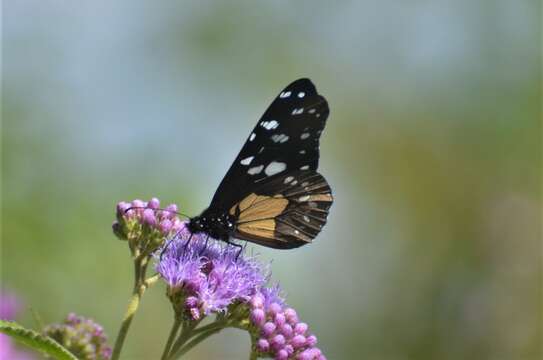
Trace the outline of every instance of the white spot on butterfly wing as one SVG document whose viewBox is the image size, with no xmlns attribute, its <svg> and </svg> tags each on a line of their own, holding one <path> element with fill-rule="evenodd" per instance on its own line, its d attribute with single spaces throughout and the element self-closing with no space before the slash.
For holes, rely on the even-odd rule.
<svg viewBox="0 0 543 360">
<path fill-rule="evenodd" d="M 265 121 L 261 122 L 261 126 L 268 130 L 271 130 L 277 128 L 279 124 L 276 120 L 272 120 L 270 121 Z"/>
<path fill-rule="evenodd" d="M 304 221 L 309 223 L 310 222 L 310 218 L 306 215 L 303 216 Z"/>
<path fill-rule="evenodd" d="M 255 139 L 256 135 L 255 133 L 251 133 L 250 138 L 249 136 L 249 141 L 253 141 Z"/>
<path fill-rule="evenodd" d="M 306 152 L 306 150 L 300 150 L 299 153 L 301 154 L 305 154 Z"/>
<path fill-rule="evenodd" d="M 305 96 L 305 92 L 299 92 L 297 96 L 300 98 L 303 98 Z"/>
<path fill-rule="evenodd" d="M 251 156 L 241 160 L 240 163 L 243 165 L 249 165 L 252 161 L 254 157 L 255 156 Z"/>
<path fill-rule="evenodd" d="M 285 184 L 287 184 L 293 180 L 294 180 L 294 177 L 293 176 L 289 176 L 285 178 L 284 183 Z"/>
<path fill-rule="evenodd" d="M 309 165 L 305 165 L 301 167 L 300 166 L 300 170 L 308 170 L 309 169 Z"/>
<path fill-rule="evenodd" d="M 310 195 L 302 195 L 304 196 L 300 196 L 298 199 L 299 202 L 304 202 L 309 200 L 310 199 Z"/>
<path fill-rule="evenodd" d="M 258 166 L 252 167 L 248 169 L 247 173 L 250 175 L 254 175 L 258 174 L 263 170 L 264 166 L 265 165 L 260 165 Z"/>
<path fill-rule="evenodd" d="M 265 171 L 265 173 L 267 176 L 271 176 L 281 172 L 285 170 L 286 168 L 286 163 L 273 161 L 267 165 Z"/>
<path fill-rule="evenodd" d="M 310 134 L 306 132 L 304 133 L 302 133 L 300 137 L 300 139 L 304 140 L 308 138 L 309 138 Z"/>
<path fill-rule="evenodd" d="M 289 138 L 290 137 L 285 134 L 276 134 L 272 136 L 271 137 L 272 141 L 282 143 L 287 142 Z"/>
<path fill-rule="evenodd" d="M 309 110 L 308 113 L 312 114 L 316 112 L 316 110 L 317 109 L 313 108 Z"/>
<path fill-rule="evenodd" d="M 291 114 L 294 115 L 302 114 L 304 110 L 304 108 L 295 108 L 292 112 Z"/>
<path fill-rule="evenodd" d="M 286 98 L 290 96 L 291 95 L 291 91 L 285 91 L 287 92 L 283 92 L 278 96 L 281 98 Z"/>
</svg>

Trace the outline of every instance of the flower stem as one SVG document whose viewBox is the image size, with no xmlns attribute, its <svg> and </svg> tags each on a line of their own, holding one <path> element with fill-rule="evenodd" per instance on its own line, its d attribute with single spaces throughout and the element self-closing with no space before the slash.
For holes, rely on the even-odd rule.
<svg viewBox="0 0 543 360">
<path fill-rule="evenodd" d="M 194 328 L 198 325 L 199 321 L 195 320 L 196 321 L 185 321 L 182 328 L 181 333 L 178 338 L 170 349 L 169 353 L 166 359 L 168 359 L 172 358 L 172 354 L 177 352 L 185 343 L 188 339 L 194 335 L 193 332 Z"/>
<path fill-rule="evenodd" d="M 140 300 L 146 289 L 156 281 L 155 277 L 145 280 L 145 275 L 148 262 L 148 258 L 139 256 L 134 259 L 134 288 L 118 333 L 112 355 L 111 360 L 117 360 L 119 359 L 123 344 L 134 316 L 138 308 Z"/>
<path fill-rule="evenodd" d="M 170 360 L 175 359 L 180 357 L 197 345 L 208 337 L 212 335 L 221 331 L 224 327 L 219 327 L 221 328 L 215 328 L 211 330 L 202 333 L 194 338 L 183 347 L 176 352 L 171 355 L 168 359 Z"/>
<path fill-rule="evenodd" d="M 174 340 L 177 334 L 182 323 L 181 319 L 176 316 L 173 324 L 166 344 L 161 358 L 163 360 L 167 359 L 167 357 L 169 353 Z"/>
</svg>

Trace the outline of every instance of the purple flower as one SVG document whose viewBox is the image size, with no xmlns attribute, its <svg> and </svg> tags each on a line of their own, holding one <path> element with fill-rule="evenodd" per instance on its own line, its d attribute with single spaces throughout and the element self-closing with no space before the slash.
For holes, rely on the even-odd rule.
<svg viewBox="0 0 543 360">
<path fill-rule="evenodd" d="M 90 319 L 75 315 L 71 312 L 62 323 L 49 325 L 44 328 L 43 332 L 57 341 L 75 355 L 78 359 L 85 360 L 110 360 L 112 351 L 107 344 L 107 338 L 101 326 Z"/>
<path fill-rule="evenodd" d="M 321 351 L 316 347 L 317 339 L 314 335 L 308 333 L 308 325 L 300 321 L 295 310 L 286 306 L 283 299 L 281 298 L 278 286 L 268 288 L 263 288 L 250 299 L 248 303 L 250 307 L 250 320 L 254 328 L 252 331 L 257 338 L 255 349 L 261 356 L 273 357 L 279 359 L 326 360 Z"/>
<path fill-rule="evenodd" d="M 206 239 L 206 235 L 200 234 L 191 234 L 183 221 L 176 236 L 164 246 L 156 266 L 157 271 L 167 283 L 170 298 L 178 310 L 182 311 L 192 319 L 198 319 L 200 316 L 218 312 L 225 312 L 229 305 L 239 302 L 247 302 L 266 282 L 268 275 L 254 257 L 249 257 L 241 254 L 239 249 L 219 242 L 212 239 Z"/>
</svg>

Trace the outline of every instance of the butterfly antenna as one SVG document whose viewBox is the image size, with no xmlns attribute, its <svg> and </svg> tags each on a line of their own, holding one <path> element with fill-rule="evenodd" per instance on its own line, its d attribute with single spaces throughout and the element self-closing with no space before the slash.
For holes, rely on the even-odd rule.
<svg viewBox="0 0 543 360">
<path fill-rule="evenodd" d="M 125 213 L 129 211 L 129 210 L 138 209 L 150 209 L 157 212 L 161 211 L 163 212 L 167 212 L 174 213 L 177 215 L 190 219 L 190 216 L 187 215 L 183 213 L 177 211 L 165 209 L 163 208 L 154 208 L 152 209 L 148 207 L 141 207 L 133 206 L 128 208 L 123 212 Z"/>
</svg>

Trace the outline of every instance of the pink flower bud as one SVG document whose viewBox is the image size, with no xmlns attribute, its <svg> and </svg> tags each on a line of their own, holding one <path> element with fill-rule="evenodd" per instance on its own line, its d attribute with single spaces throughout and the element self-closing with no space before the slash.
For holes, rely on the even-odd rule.
<svg viewBox="0 0 543 360">
<path fill-rule="evenodd" d="M 308 328 L 308 325 L 305 323 L 299 323 L 295 325 L 294 332 L 297 334 L 299 334 L 304 335 Z"/>
<path fill-rule="evenodd" d="M 269 342 L 265 339 L 259 339 L 257 343 L 257 348 L 260 352 L 267 353 L 270 347 Z"/>
<path fill-rule="evenodd" d="M 305 345 L 306 344 L 306 340 L 305 336 L 301 335 L 296 335 L 291 339 L 290 344 L 296 349 L 297 349 Z"/>
<path fill-rule="evenodd" d="M 313 347 L 317 344 L 317 340 L 316 336 L 312 335 L 311 335 L 307 337 L 306 342 L 307 346 L 312 347 Z"/>
<path fill-rule="evenodd" d="M 159 200 L 155 197 L 154 197 L 147 203 L 148 208 L 153 209 L 158 209 L 160 205 L 160 204 Z"/>
<path fill-rule="evenodd" d="M 251 311 L 251 319 L 252 323 L 259 326 L 263 324 L 265 320 L 265 314 L 263 310 L 259 308 L 258 308 Z"/>
<path fill-rule="evenodd" d="M 275 324 L 271 322 L 268 322 L 264 324 L 262 328 L 262 333 L 265 337 L 269 337 L 275 331 L 276 327 L 276 325 Z"/>
</svg>

